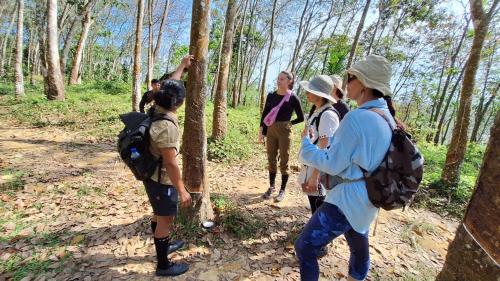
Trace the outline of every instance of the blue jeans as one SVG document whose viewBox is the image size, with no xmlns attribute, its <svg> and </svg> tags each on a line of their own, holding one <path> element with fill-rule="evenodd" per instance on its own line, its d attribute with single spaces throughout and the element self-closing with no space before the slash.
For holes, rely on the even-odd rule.
<svg viewBox="0 0 500 281">
<path fill-rule="evenodd" d="M 355 279 L 362 280 L 367 276 L 370 264 L 368 234 L 360 234 L 353 229 L 340 209 L 336 206 L 325 201 L 316 211 L 304 228 L 295 244 L 295 251 L 299 260 L 301 279 L 303 281 L 311 281 L 319 279 L 319 267 L 317 259 L 318 253 L 320 249 L 342 234 L 345 236 L 351 252 L 349 263 L 349 275 Z"/>
</svg>

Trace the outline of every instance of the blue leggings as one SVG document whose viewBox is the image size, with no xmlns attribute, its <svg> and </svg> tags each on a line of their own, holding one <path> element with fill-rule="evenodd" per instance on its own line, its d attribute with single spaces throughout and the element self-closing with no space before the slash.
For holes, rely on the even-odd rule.
<svg viewBox="0 0 500 281">
<path fill-rule="evenodd" d="M 349 275 L 355 279 L 362 280 L 366 278 L 370 266 L 369 251 L 368 232 L 365 234 L 360 234 L 353 229 L 340 209 L 336 206 L 325 201 L 316 211 L 304 228 L 295 244 L 295 251 L 300 263 L 300 272 L 302 281 L 313 281 L 319 279 L 319 267 L 317 259 L 318 253 L 320 249 L 342 234 L 345 236 L 351 252 L 349 263 Z"/>
</svg>

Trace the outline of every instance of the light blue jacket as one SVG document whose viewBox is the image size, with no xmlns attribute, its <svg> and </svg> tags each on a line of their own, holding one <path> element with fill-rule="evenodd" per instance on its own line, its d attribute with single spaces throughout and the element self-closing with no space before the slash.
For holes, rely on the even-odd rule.
<svg viewBox="0 0 500 281">
<path fill-rule="evenodd" d="M 351 111 L 343 118 L 338 129 L 330 140 L 330 148 L 326 150 L 319 149 L 316 145 L 312 144 L 307 136 L 302 139 L 302 146 L 299 155 L 299 161 L 331 175 L 337 175 L 344 179 L 353 180 L 362 179 L 363 175 L 360 166 L 371 173 L 379 166 L 388 150 L 392 136 L 392 132 L 388 124 L 379 114 L 366 109 L 375 108 L 384 112 L 394 127 L 394 120 L 389 112 L 386 102 L 382 97 L 365 103 L 355 110 Z M 369 201 L 364 180 L 342 183 L 327 192 L 325 201 L 335 205 L 340 208 L 355 231 L 363 234 L 367 232 L 377 213 L 377 208 Z"/>
</svg>

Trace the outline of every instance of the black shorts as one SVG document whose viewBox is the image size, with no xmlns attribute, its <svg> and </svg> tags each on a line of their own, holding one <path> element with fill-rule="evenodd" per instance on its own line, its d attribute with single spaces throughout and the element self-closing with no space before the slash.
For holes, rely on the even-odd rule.
<svg viewBox="0 0 500 281">
<path fill-rule="evenodd" d="M 151 205 L 153 210 L 154 215 L 161 216 L 176 216 L 178 211 L 178 194 L 176 189 L 174 186 L 161 184 L 150 179 L 144 181 L 145 188 Z"/>
</svg>

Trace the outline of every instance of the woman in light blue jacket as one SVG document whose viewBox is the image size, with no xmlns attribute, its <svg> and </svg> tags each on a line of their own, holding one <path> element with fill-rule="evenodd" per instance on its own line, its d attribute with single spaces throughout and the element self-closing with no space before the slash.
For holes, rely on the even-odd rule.
<svg viewBox="0 0 500 281">
<path fill-rule="evenodd" d="M 303 133 L 302 145 L 299 157 L 300 161 L 319 170 L 342 179 L 340 183 L 327 192 L 325 201 L 309 220 L 295 244 L 295 249 L 300 265 L 301 280 L 306 281 L 319 280 L 319 266 L 316 258 L 321 248 L 343 233 L 351 250 L 349 265 L 349 280 L 365 280 L 370 266 L 368 235 L 370 225 L 375 218 L 378 210 L 369 200 L 361 167 L 371 173 L 378 167 L 389 148 L 392 132 L 386 120 L 372 109 L 382 112 L 394 126 L 395 122 L 393 117 L 395 113 L 390 97 L 391 92 L 390 88 L 391 66 L 385 58 L 371 54 L 365 60 L 357 62 L 348 71 L 348 82 L 347 87 L 348 97 L 357 103 L 358 108 L 348 113 L 343 119 L 338 129 L 330 140 L 330 149 L 322 150 L 315 145 L 311 143 L 307 133 Z"/>
</svg>

